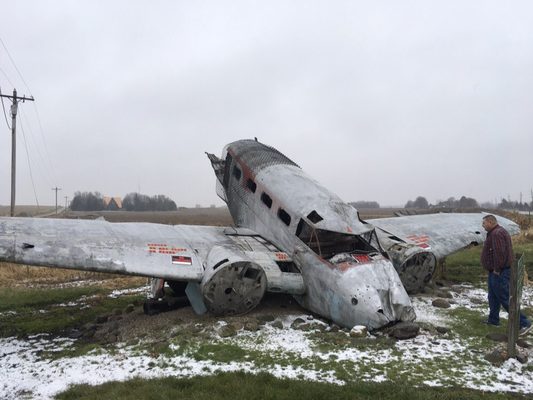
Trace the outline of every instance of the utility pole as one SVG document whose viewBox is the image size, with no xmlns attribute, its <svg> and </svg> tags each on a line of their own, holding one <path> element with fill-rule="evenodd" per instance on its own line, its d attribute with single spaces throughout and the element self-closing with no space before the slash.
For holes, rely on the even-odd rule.
<svg viewBox="0 0 533 400">
<path fill-rule="evenodd" d="M 10 99 L 12 102 L 11 108 L 12 124 L 12 157 L 11 180 L 11 201 L 10 216 L 14 216 L 15 199 L 16 183 L 16 118 L 18 107 L 18 103 L 21 99 L 22 102 L 29 101 L 34 101 L 33 95 L 30 99 L 24 96 L 18 98 L 16 89 L 14 89 L 12 96 L 0 94 L 0 97 L 4 97 Z"/>
<path fill-rule="evenodd" d="M 65 212 L 68 208 L 68 196 L 64 196 L 65 200 Z"/>
<path fill-rule="evenodd" d="M 55 191 L 55 213 L 57 216 L 58 204 L 57 199 L 57 195 L 59 190 L 63 190 L 60 188 L 57 187 L 50 189 Z"/>
</svg>

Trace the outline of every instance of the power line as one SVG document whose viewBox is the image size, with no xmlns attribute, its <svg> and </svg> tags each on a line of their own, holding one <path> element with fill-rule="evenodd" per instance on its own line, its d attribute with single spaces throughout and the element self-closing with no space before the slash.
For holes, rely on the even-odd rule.
<svg viewBox="0 0 533 400">
<path fill-rule="evenodd" d="M 32 97 L 33 97 L 30 89 L 23 77 L 16 64 L 3 40 L 0 37 L 0 41 L 6 52 L 14 67 L 22 81 L 28 90 L 28 91 Z"/>
<path fill-rule="evenodd" d="M 20 125 L 23 137 L 27 158 L 28 165 L 29 169 L 30 178 L 32 185 L 35 198 L 38 209 L 39 207 L 39 203 L 34 182 L 29 153 L 26 139 L 25 134 L 25 132 L 21 123 Z"/>
<path fill-rule="evenodd" d="M 8 121 L 6 112 L 4 103 L 3 98 L 1 95 L 1 87 L 0 90 L 0 97 L 2 104 L 2 106 L 6 123 L 9 129 L 11 130 L 11 126 L 10 126 Z"/>
<path fill-rule="evenodd" d="M 0 73 L 1 71 L 3 75 L 4 75 L 8 82 L 11 86 L 15 86 L 11 80 L 10 79 L 6 72 L 1 68 L 0 69 Z"/>
<path fill-rule="evenodd" d="M 44 129 L 43 129 L 41 120 L 37 105 L 36 103 L 31 103 L 34 107 L 34 111 L 36 115 L 43 145 L 45 152 L 51 171 L 51 173 L 55 180 L 56 175 L 54 165 L 51 160 L 50 154 L 48 150 L 48 147 L 47 142 L 45 138 Z"/>
<path fill-rule="evenodd" d="M 43 177 L 47 180 L 47 184 L 51 186 L 52 182 L 51 177 L 49 173 L 49 167 L 46 162 L 41 150 L 41 146 L 34 140 L 33 130 L 32 130 L 27 117 L 21 108 L 20 112 L 21 116 L 21 123 L 23 120 L 26 124 L 29 134 L 29 139 L 28 145 L 32 144 L 36 151 L 42 164 L 42 168 L 38 169 L 41 171 Z M 50 162 L 47 163 L 50 164 Z"/>
</svg>

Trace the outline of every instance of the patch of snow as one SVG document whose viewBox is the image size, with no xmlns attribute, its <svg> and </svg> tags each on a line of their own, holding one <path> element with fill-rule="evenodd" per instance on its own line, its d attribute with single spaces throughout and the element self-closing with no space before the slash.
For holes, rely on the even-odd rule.
<svg viewBox="0 0 533 400">
<path fill-rule="evenodd" d="M 147 294 L 151 291 L 149 286 L 143 286 L 141 287 L 132 288 L 126 289 L 114 290 L 107 296 L 111 298 L 116 298 L 122 295 L 132 294 L 136 294 L 140 293 L 143 294 Z"/>
<path fill-rule="evenodd" d="M 423 297 L 412 297 L 411 301 L 416 313 L 416 322 L 420 322 L 429 323 L 436 326 L 446 326 L 449 321 L 449 317 L 444 314 L 443 310 L 433 306 L 431 298 Z"/>
</svg>

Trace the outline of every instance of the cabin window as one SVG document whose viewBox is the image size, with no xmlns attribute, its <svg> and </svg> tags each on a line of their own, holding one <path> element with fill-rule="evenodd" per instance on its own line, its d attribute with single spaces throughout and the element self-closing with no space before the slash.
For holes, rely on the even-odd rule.
<svg viewBox="0 0 533 400">
<path fill-rule="evenodd" d="M 290 215 L 283 209 L 281 208 L 279 208 L 277 213 L 279 218 L 288 226 L 290 225 L 291 219 Z"/>
<path fill-rule="evenodd" d="M 276 263 L 282 272 L 289 273 L 301 273 L 301 272 L 293 261 L 276 261 Z"/>
<path fill-rule="evenodd" d="M 271 208 L 272 204 L 272 200 L 270 196 L 267 194 L 263 192 L 261 196 L 261 201 L 269 208 Z"/>
<path fill-rule="evenodd" d="M 323 219 L 314 209 L 312 212 L 308 214 L 307 218 L 312 222 L 315 224 L 323 220 Z"/>
<path fill-rule="evenodd" d="M 252 179 L 248 179 L 246 183 L 247 188 L 253 193 L 257 192 L 256 191 L 257 186 L 255 182 Z"/>
<path fill-rule="evenodd" d="M 240 180 L 241 176 L 241 171 L 236 164 L 235 166 L 234 164 L 233 171 L 233 176 L 234 176 L 236 180 Z"/>
</svg>

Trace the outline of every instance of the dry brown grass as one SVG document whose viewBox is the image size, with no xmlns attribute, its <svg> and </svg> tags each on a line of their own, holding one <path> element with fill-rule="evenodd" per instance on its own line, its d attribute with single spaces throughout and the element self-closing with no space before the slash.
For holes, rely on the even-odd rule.
<svg viewBox="0 0 533 400">
<path fill-rule="evenodd" d="M 513 237 L 513 243 L 519 244 L 532 243 L 533 243 L 533 227 L 520 231 L 522 232 L 517 236 Z"/>
<path fill-rule="evenodd" d="M 43 267 L 37 267 L 0 262 L 0 286 L 5 287 L 23 286 L 30 285 L 34 286 L 47 285 L 51 285 L 85 280 L 98 281 L 100 286 L 107 288 L 141 285 L 147 283 L 147 278 L 143 277 L 137 277 L 95 272 Z"/>
</svg>

